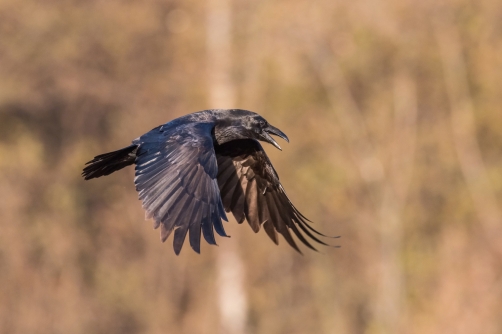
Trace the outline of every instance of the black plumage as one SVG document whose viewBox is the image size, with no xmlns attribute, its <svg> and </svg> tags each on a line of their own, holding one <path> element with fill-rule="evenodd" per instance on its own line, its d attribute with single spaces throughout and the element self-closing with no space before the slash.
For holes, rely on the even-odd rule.
<svg viewBox="0 0 502 334">
<path fill-rule="evenodd" d="M 188 234 L 191 247 L 199 254 L 201 234 L 209 244 L 216 244 L 213 229 L 221 236 L 226 236 L 221 219 L 228 221 L 225 212 L 231 212 L 239 223 L 246 220 L 255 233 L 262 226 L 274 243 L 278 244 L 278 233 L 282 235 L 293 248 L 301 252 L 292 236 L 293 233 L 303 244 L 314 250 L 311 241 L 326 245 L 319 237 L 323 235 L 310 226 L 309 221 L 296 209 L 287 196 L 276 172 L 258 140 L 270 143 L 280 149 L 279 145 L 269 134 L 276 135 L 288 141 L 287 136 L 280 130 L 268 124 L 266 120 L 257 114 L 246 110 L 231 109 L 227 110 L 206 110 L 181 117 L 156 128 L 134 140 L 131 145 L 120 150 L 100 155 L 87 163 L 82 174 L 86 180 L 106 175 L 132 164 L 136 164 L 135 185 L 147 217 L 153 219 L 155 228 L 160 227 L 163 243 L 174 230 L 173 248 L 178 255 Z"/>
</svg>

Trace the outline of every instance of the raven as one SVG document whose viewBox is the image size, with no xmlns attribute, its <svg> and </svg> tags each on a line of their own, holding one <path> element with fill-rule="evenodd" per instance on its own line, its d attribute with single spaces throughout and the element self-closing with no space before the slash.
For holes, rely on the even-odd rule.
<svg viewBox="0 0 502 334">
<path fill-rule="evenodd" d="M 162 243 L 174 232 L 173 246 L 175 253 L 179 255 L 188 231 L 190 246 L 200 254 L 201 231 L 208 244 L 216 244 L 213 229 L 221 236 L 227 236 L 221 220 L 228 221 L 225 212 L 231 212 L 239 224 L 246 220 L 254 232 L 258 232 L 261 225 L 274 243 L 278 244 L 279 232 L 296 251 L 301 252 L 291 235 L 290 229 L 302 243 L 316 251 L 304 235 L 320 244 L 327 245 L 316 236 L 322 234 L 309 225 L 309 220 L 298 211 L 288 198 L 276 172 L 259 141 L 267 142 L 281 150 L 280 146 L 270 135 L 275 135 L 289 142 L 288 138 L 282 131 L 271 125 L 262 117 L 254 112 L 238 109 L 212 109 L 189 114 L 157 127 L 134 140 L 131 145 L 116 151 L 99 155 L 87 163 L 82 174 L 86 180 L 107 175 L 135 163 L 135 186 L 148 218 L 153 218 L 155 229 L 160 227 Z"/>
</svg>

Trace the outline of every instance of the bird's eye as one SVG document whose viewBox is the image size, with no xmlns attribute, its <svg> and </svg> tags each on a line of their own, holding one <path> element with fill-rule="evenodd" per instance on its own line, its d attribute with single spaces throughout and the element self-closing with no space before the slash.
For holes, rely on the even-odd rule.
<svg viewBox="0 0 502 334">
<path fill-rule="evenodd" d="M 259 123 L 260 125 L 260 126 L 264 127 L 266 125 L 266 121 L 262 120 L 261 119 Z"/>
</svg>

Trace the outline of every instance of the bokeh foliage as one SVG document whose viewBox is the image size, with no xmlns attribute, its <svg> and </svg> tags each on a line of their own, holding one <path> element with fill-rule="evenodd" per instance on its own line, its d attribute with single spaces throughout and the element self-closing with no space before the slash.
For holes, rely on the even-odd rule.
<svg viewBox="0 0 502 334">
<path fill-rule="evenodd" d="M 131 140 L 159 124 L 189 112 L 216 107 L 209 104 L 206 47 L 206 2 L 145 0 L 141 1 L 1 0 L 0 13 L 0 333 L 218 333 L 216 254 L 227 244 L 235 241 L 244 261 L 249 304 L 248 333 L 381 333 L 393 328 L 400 333 L 502 333 L 502 225 L 499 208 L 502 202 L 502 2 L 493 0 L 401 1 L 391 0 L 321 1 L 233 1 L 233 78 L 240 108 L 257 111 L 289 135 L 291 142 L 282 152 L 266 147 L 286 189 L 298 208 L 328 234 L 340 234 L 342 248 L 298 256 L 283 242 L 276 248 L 262 231 L 256 236 L 248 226 L 226 225 L 234 240 L 219 239 L 220 248 L 203 245 L 201 255 L 196 255 L 186 244 L 179 258 L 174 255 L 169 241 L 163 245 L 149 223 L 143 223 L 143 213 L 132 183 L 133 168 L 87 183 L 79 175 L 84 163 L 96 154 L 126 146 Z M 480 154 L 482 167 L 469 169 L 469 156 Z M 466 103 L 470 105 L 460 123 L 455 123 L 455 115 Z M 463 147 L 462 137 L 474 139 L 474 146 Z M 475 129 L 473 133 L 456 131 L 456 126 Z M 467 160 L 458 159 L 465 150 Z"/>
</svg>

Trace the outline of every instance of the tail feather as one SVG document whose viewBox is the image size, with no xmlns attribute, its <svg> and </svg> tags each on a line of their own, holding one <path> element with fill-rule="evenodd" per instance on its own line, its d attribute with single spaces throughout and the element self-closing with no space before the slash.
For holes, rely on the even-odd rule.
<svg viewBox="0 0 502 334">
<path fill-rule="evenodd" d="M 131 145 L 119 150 L 99 155 L 90 161 L 86 163 L 86 166 L 83 170 L 82 175 L 86 181 L 87 180 L 103 176 L 108 175 L 129 165 L 133 164 L 135 162 L 136 154 L 138 147 L 137 145 Z"/>
</svg>

